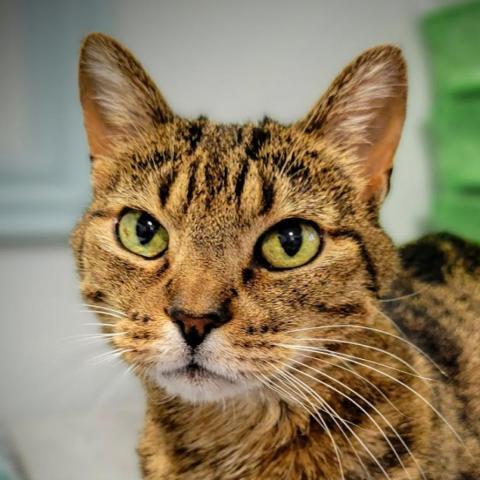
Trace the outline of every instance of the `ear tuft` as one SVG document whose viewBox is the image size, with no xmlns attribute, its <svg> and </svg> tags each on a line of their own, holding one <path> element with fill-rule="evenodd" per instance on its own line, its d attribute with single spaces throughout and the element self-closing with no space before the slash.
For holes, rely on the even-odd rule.
<svg viewBox="0 0 480 480">
<path fill-rule="evenodd" d="M 344 69 L 334 81 L 326 93 L 302 121 L 297 124 L 303 131 L 325 139 L 342 151 L 348 153 L 364 178 L 364 197 L 381 201 L 387 192 L 389 176 L 392 170 L 393 156 L 398 145 L 405 115 L 407 92 L 406 64 L 399 48 L 392 46 L 379 46 L 366 51 Z"/>
<path fill-rule="evenodd" d="M 85 38 L 81 48 L 79 66 L 79 79 L 80 97 L 84 113 L 84 118 L 92 156 L 108 154 L 113 142 L 130 138 L 156 124 L 168 122 L 173 118 L 173 114 L 153 82 L 140 64 L 130 52 L 113 39 L 103 34 L 93 33 Z"/>
</svg>

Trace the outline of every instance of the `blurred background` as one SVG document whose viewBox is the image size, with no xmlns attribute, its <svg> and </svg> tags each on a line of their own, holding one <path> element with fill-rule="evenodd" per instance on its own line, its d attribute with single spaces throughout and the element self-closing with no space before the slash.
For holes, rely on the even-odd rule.
<svg viewBox="0 0 480 480">
<path fill-rule="evenodd" d="M 174 110 L 189 117 L 205 114 L 218 121 L 235 122 L 260 119 L 266 114 L 287 123 L 303 115 L 347 62 L 366 48 L 386 42 L 402 46 L 409 66 L 410 89 L 407 120 L 394 171 L 392 191 L 383 209 L 382 222 L 397 243 L 408 241 L 429 230 L 447 229 L 480 240 L 480 17 L 480 3 L 433 0 L 260 0 L 154 0 L 80 0 L 0 0 L 0 329 L 0 480 L 27 479 L 38 480 L 133 480 L 138 478 L 134 449 L 143 411 L 143 397 L 136 380 L 127 374 L 123 365 L 105 361 L 103 341 L 85 340 L 84 334 L 95 332 L 94 318 L 81 307 L 72 257 L 66 236 L 89 199 L 89 160 L 77 94 L 77 54 L 82 37 L 93 30 L 111 34 L 129 47 L 146 66 Z"/>
</svg>

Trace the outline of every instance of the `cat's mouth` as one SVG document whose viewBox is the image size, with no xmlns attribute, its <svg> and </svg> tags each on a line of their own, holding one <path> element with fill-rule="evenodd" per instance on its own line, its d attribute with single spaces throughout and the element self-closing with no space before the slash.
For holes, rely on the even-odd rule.
<svg viewBox="0 0 480 480">
<path fill-rule="evenodd" d="M 200 382 L 206 380 L 221 380 L 230 383 L 234 383 L 232 380 L 224 376 L 218 374 L 200 365 L 194 361 L 192 361 L 187 365 L 180 368 L 165 372 L 162 372 L 162 375 L 168 378 L 185 378 L 193 382 Z"/>
<path fill-rule="evenodd" d="M 217 372 L 193 360 L 186 364 L 186 365 L 168 370 L 159 370 L 153 371 L 153 379 L 170 394 L 178 395 L 184 399 L 195 403 L 216 401 L 242 394 L 249 390 L 252 386 L 249 382 L 239 380 Z"/>
</svg>

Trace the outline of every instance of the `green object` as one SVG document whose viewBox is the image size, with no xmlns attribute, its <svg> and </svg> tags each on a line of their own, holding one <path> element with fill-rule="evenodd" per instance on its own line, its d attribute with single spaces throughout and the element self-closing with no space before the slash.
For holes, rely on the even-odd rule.
<svg viewBox="0 0 480 480">
<path fill-rule="evenodd" d="M 480 203 L 478 195 L 472 195 L 452 192 L 439 194 L 434 201 L 434 210 L 435 224 L 443 230 L 454 232 L 460 236 L 472 239 L 480 240 Z"/>
<path fill-rule="evenodd" d="M 451 6 L 429 15 L 424 20 L 423 28 L 431 55 L 435 88 L 440 92 L 452 93 L 480 89 L 480 64 L 479 60 L 480 44 L 480 1 L 471 3 Z"/>
<path fill-rule="evenodd" d="M 447 230 L 480 242 L 480 1 L 472 3 L 448 7 L 430 15 L 424 19 L 422 27 L 431 56 L 434 97 L 432 116 L 429 129 L 434 165 L 436 185 L 432 222 L 435 229 Z"/>
<path fill-rule="evenodd" d="M 471 190 L 477 187 L 480 189 L 480 90 L 478 96 L 458 99 L 449 97 L 437 99 L 433 114 L 430 130 L 438 186 L 442 189 L 466 189 Z"/>
</svg>

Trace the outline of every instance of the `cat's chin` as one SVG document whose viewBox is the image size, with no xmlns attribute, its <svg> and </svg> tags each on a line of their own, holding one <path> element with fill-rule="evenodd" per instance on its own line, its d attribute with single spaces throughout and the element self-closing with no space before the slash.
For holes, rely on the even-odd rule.
<svg viewBox="0 0 480 480">
<path fill-rule="evenodd" d="M 215 402 L 247 393 L 250 389 L 246 382 L 239 383 L 202 368 L 198 368 L 192 369 L 187 367 L 169 372 L 156 372 L 152 380 L 167 391 L 168 394 L 179 396 L 183 399 L 190 402 L 195 403 Z"/>
</svg>

